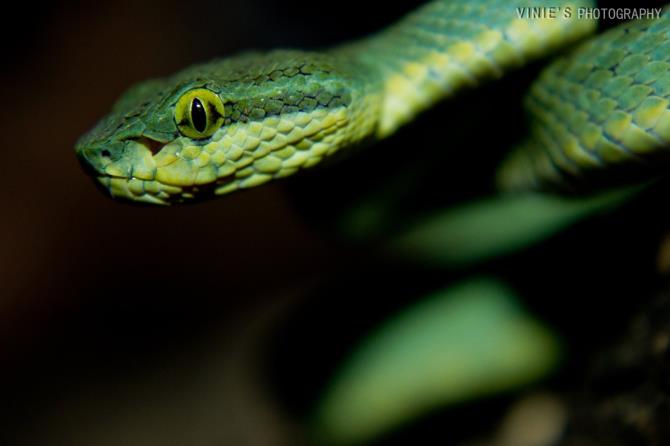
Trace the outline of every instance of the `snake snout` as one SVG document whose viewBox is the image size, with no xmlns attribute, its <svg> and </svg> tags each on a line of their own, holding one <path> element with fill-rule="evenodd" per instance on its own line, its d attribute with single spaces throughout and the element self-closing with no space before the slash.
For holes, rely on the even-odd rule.
<svg viewBox="0 0 670 446">
<path fill-rule="evenodd" d="M 81 150 L 80 151 L 78 147 L 76 151 L 78 161 L 80 165 L 87 175 L 95 177 L 100 174 L 97 170 L 95 166 L 96 165 L 95 160 L 96 156 L 89 151 L 85 150 Z"/>
<path fill-rule="evenodd" d="M 111 161 L 112 151 L 105 148 L 101 149 L 97 149 L 93 147 L 79 144 L 75 147 L 78 160 L 84 169 L 89 175 L 96 176 L 104 173 L 104 165 L 109 163 Z"/>
</svg>

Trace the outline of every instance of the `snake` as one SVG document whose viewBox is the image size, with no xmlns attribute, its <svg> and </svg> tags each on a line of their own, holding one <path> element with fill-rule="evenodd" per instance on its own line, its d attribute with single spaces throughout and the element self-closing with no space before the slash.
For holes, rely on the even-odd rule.
<svg viewBox="0 0 670 446">
<path fill-rule="evenodd" d="M 318 51 L 282 49 L 265 52 L 248 52 L 191 66 L 170 76 L 143 82 L 129 89 L 98 124 L 78 140 L 74 148 L 78 159 L 99 186 L 114 198 L 150 204 L 170 205 L 207 199 L 258 186 L 348 155 L 389 137 L 439 102 L 497 79 L 536 60 L 554 57 L 529 88 L 525 102 L 530 130 L 518 147 L 512 148 L 496 174 L 501 191 L 544 191 L 593 190 L 662 174 L 670 157 L 670 18 L 664 13 L 652 19 L 628 21 L 594 37 L 598 22 L 589 12 L 595 7 L 590 0 L 534 0 L 521 2 L 505 0 L 441 0 L 425 3 L 391 26 L 361 39 Z M 447 124 L 434 137 L 446 150 L 449 146 Z"/>
</svg>

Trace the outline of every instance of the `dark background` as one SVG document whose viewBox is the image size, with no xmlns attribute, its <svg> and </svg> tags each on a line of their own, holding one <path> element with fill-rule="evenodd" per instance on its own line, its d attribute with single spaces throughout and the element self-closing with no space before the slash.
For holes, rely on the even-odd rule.
<svg viewBox="0 0 670 446">
<path fill-rule="evenodd" d="M 148 208 L 118 204 L 101 195 L 82 172 L 73 154 L 74 141 L 104 115 L 118 96 L 135 82 L 169 73 L 196 62 L 252 48 L 317 48 L 361 36 L 388 24 L 417 5 L 412 2 L 389 2 L 368 11 L 360 1 L 341 0 L 336 2 L 243 0 L 239 2 L 105 1 L 64 5 L 28 2 L 6 18 L 0 92 L 4 102 L 1 121 L 0 258 L 0 444 L 16 445 L 136 445 L 289 444 L 332 367 L 359 335 L 415 297 L 473 272 L 449 272 L 412 266 L 384 258 L 373 246 L 347 243 L 323 230 L 323 222 L 354 194 L 366 157 L 411 146 L 418 164 L 430 153 L 447 166 L 422 176 L 426 181 L 401 197 L 399 212 L 424 210 L 490 192 L 493 168 L 524 127 L 519 95 L 537 70 L 537 66 L 438 108 L 357 163 L 348 162 L 353 181 L 337 169 L 292 180 L 289 194 L 283 184 L 273 184 L 203 204 L 171 208 Z M 572 351 L 575 365 L 588 358 L 662 282 L 655 265 L 657 249 L 668 226 L 666 211 L 657 205 L 667 190 L 661 186 L 615 214 L 599 217 L 526 252 L 481 266 L 474 273 L 493 273 L 513 283 L 527 298 L 527 305 L 579 346 Z M 396 444 L 442 432 L 444 420 L 470 420 L 467 406 L 461 413 L 439 413 L 396 436 Z M 471 141 L 472 133 L 482 137 L 472 148 L 454 155 L 434 131 L 457 121 L 450 141 Z M 559 389 L 577 380 L 579 366 L 569 367 L 554 382 Z M 449 433 L 456 439 L 478 425 L 454 421 Z M 503 402 L 490 402 L 491 413 L 497 413 Z M 304 209 L 316 201 L 334 204 Z"/>
</svg>

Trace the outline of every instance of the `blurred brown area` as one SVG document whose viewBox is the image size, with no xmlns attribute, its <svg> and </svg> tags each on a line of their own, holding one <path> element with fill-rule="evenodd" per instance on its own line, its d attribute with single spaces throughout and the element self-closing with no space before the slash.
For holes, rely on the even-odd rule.
<svg viewBox="0 0 670 446">
<path fill-rule="evenodd" d="M 626 327 L 624 332 L 596 355 L 590 363 L 587 378 L 571 398 L 571 418 L 563 444 L 567 446 L 620 446 L 640 444 L 658 446 L 667 444 L 670 439 L 670 385 L 670 292 L 667 283 L 662 290 L 635 315 Z"/>
<path fill-rule="evenodd" d="M 0 235 L 0 444 L 210 444 L 215 439 L 227 438 L 237 444 L 272 444 L 279 439 L 280 423 L 272 411 L 265 410 L 249 362 L 234 353 L 256 336 L 249 334 L 266 313 L 291 301 L 343 257 L 343 249 L 310 230 L 295 213 L 282 190 L 275 184 L 213 202 L 179 208 L 149 208 L 118 204 L 100 194 L 79 167 L 72 149 L 77 138 L 107 112 L 114 100 L 134 82 L 164 75 L 195 62 L 251 48 L 333 43 L 359 31 L 336 26 L 346 9 L 311 24 L 305 21 L 307 1 L 285 6 L 269 2 L 198 2 L 110 0 L 66 5 L 33 3 L 21 6 L 8 22 L 2 40 L 9 43 L 0 80 L 0 91 L 4 101 L 0 131 L 3 150 Z"/>
</svg>

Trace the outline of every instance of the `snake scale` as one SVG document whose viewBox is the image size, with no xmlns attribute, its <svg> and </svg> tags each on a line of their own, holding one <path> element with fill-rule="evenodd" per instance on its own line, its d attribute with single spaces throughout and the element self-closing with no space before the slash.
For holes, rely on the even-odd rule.
<svg viewBox="0 0 670 446">
<path fill-rule="evenodd" d="M 588 0 L 538 0 L 522 2 L 529 11 L 560 7 L 556 17 L 524 17 L 519 11 L 520 2 L 501 0 L 446 0 L 429 2 L 386 29 L 361 40 L 318 52 L 279 50 L 263 53 L 247 53 L 194 66 L 168 77 L 138 84 L 123 95 L 110 113 L 76 143 L 76 154 L 89 173 L 114 197 L 141 202 L 168 205 L 216 196 L 286 177 L 354 147 L 371 144 L 390 135 L 438 101 L 501 76 L 536 59 L 573 46 L 596 30 L 597 21 L 576 15 L 578 9 L 593 6 Z M 526 99 L 530 131 L 526 140 L 514 150 L 499 169 L 498 182 L 503 190 L 587 188 L 661 172 L 668 158 L 670 142 L 670 17 L 664 15 L 656 19 L 625 23 L 562 53 L 534 82 Z"/>
</svg>

